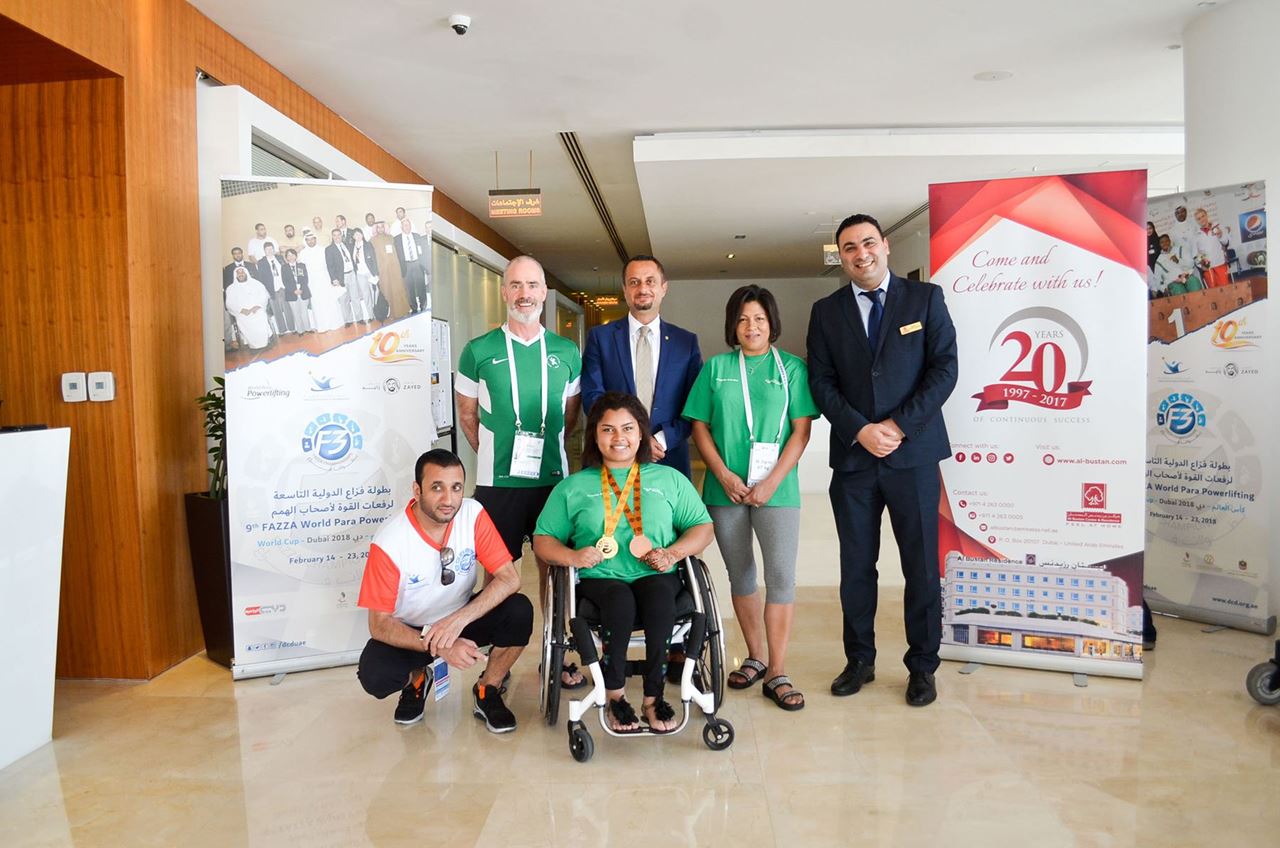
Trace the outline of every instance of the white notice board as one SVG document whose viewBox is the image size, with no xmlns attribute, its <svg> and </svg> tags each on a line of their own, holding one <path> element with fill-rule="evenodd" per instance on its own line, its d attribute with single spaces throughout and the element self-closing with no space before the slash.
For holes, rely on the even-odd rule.
<svg viewBox="0 0 1280 848">
<path fill-rule="evenodd" d="M 451 364 L 451 333 L 449 321 L 438 318 L 432 318 L 432 355 L 431 359 L 432 407 L 433 418 L 438 434 L 446 433 L 454 427 L 452 396 L 453 392 Z"/>
</svg>

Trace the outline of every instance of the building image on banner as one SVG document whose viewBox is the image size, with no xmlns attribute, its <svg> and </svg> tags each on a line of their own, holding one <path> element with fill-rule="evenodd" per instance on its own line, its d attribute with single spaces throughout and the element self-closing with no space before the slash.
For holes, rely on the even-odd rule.
<svg viewBox="0 0 1280 848">
<path fill-rule="evenodd" d="M 932 282 L 942 286 L 959 336 L 959 382 L 943 410 L 954 454 L 941 465 L 943 493 L 939 516 L 944 658 L 1136 678 L 1142 676 L 1141 624 L 1146 370 L 1137 331 L 1146 318 L 1145 171 L 1123 171 L 932 185 L 930 191 Z"/>
<path fill-rule="evenodd" d="M 409 502 L 414 461 L 436 438 L 432 409 L 431 229 L 429 187 L 325 181 L 223 179 L 222 246 L 225 257 L 227 443 L 234 642 L 233 676 L 239 678 L 355 662 L 368 634 L 365 615 L 355 605 L 370 540 L 380 525 Z"/>
<path fill-rule="evenodd" d="M 1264 183 L 1257 182 L 1152 198 L 1147 211 L 1153 258 L 1149 275 L 1147 531 L 1146 599 L 1154 610 L 1270 634 L 1275 628 L 1275 603 L 1268 589 L 1271 573 L 1268 520 L 1269 497 L 1263 472 L 1270 420 L 1261 399 L 1268 391 L 1265 357 L 1267 325 L 1266 216 Z"/>
</svg>

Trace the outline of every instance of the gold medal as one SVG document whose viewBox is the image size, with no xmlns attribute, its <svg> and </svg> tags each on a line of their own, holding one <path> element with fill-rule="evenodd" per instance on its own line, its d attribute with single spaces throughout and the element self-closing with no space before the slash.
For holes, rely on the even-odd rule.
<svg viewBox="0 0 1280 848">
<path fill-rule="evenodd" d="M 596 541 L 594 546 L 601 554 L 604 560 L 608 560 L 614 558 L 617 554 L 619 550 L 619 546 L 615 537 L 611 535 L 604 535 Z"/>
<path fill-rule="evenodd" d="M 643 529 L 639 522 L 640 483 L 639 474 L 639 463 L 631 465 L 624 485 L 620 490 L 607 466 L 601 465 L 601 490 L 605 516 L 602 535 L 594 545 L 605 560 L 614 558 L 620 550 L 620 546 L 614 534 L 616 528 L 623 514 L 627 516 L 634 535 L 642 535 Z M 634 510 L 627 502 L 629 495 L 634 499 Z M 613 496 L 617 497 L 616 503 L 613 502 Z"/>
<path fill-rule="evenodd" d="M 641 534 L 633 537 L 629 545 L 629 551 L 634 558 L 640 559 L 653 550 L 655 546 L 645 535 Z"/>
</svg>

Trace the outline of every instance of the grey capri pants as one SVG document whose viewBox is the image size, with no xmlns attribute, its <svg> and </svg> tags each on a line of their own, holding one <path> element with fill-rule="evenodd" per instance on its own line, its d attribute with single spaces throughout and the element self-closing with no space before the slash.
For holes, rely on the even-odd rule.
<svg viewBox="0 0 1280 848">
<path fill-rule="evenodd" d="M 715 537 L 728 571 L 732 595 L 749 596 L 757 591 L 756 566 L 752 541 L 753 530 L 760 543 L 764 564 L 764 580 L 766 588 L 766 604 L 788 604 L 794 602 L 796 562 L 798 549 L 800 518 L 800 507 L 754 507 L 745 505 L 707 506 L 713 519 Z"/>
</svg>

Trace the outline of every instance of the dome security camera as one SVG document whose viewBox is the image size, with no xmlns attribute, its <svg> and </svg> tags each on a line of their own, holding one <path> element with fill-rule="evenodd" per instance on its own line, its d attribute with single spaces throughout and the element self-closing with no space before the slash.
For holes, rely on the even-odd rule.
<svg viewBox="0 0 1280 848">
<path fill-rule="evenodd" d="M 468 32 L 471 24 L 471 19 L 468 15 L 454 14 L 449 17 L 448 21 L 449 25 L 457 35 L 462 36 Z"/>
</svg>

